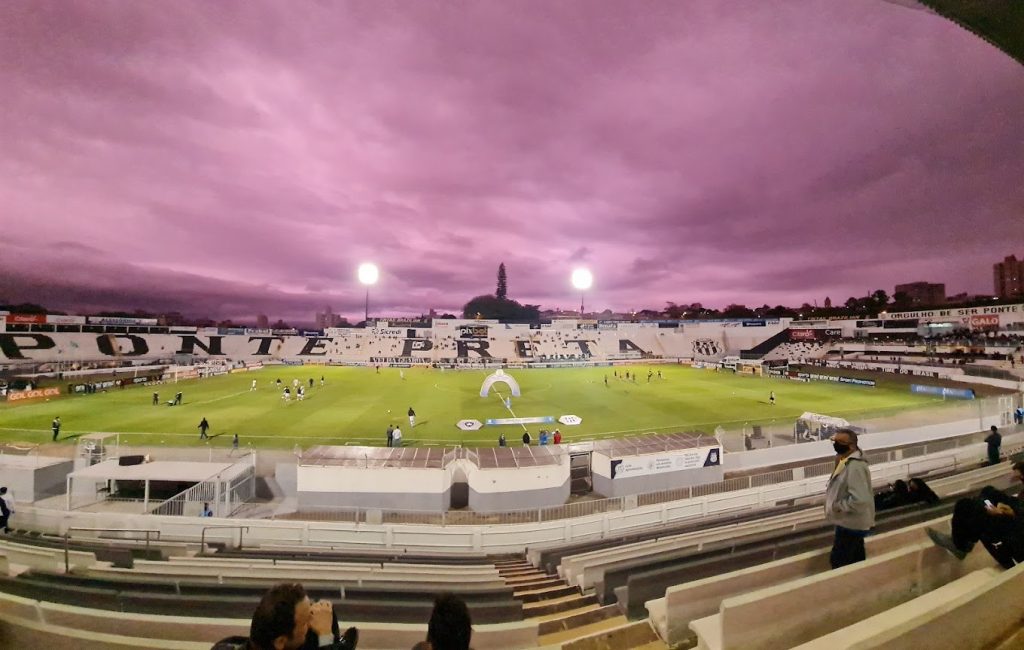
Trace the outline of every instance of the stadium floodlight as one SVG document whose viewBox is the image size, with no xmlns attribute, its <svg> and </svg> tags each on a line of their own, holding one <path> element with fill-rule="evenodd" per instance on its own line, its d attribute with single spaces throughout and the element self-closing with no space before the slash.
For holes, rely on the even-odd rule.
<svg viewBox="0 0 1024 650">
<path fill-rule="evenodd" d="M 365 311 L 364 318 L 364 327 L 368 322 L 368 315 L 369 293 L 370 286 L 377 283 L 379 276 L 379 269 L 374 263 L 363 263 L 358 268 L 357 273 L 359 282 L 366 287 Z"/>
<path fill-rule="evenodd" d="M 581 292 L 581 301 L 580 316 L 583 317 L 584 311 L 584 292 L 591 287 L 593 282 L 593 276 L 589 269 L 583 268 L 578 268 L 572 271 L 571 279 L 572 285 Z"/>
</svg>

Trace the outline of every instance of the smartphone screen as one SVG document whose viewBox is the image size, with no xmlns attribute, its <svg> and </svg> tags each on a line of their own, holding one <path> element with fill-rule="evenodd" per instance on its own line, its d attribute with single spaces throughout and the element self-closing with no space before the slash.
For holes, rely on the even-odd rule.
<svg viewBox="0 0 1024 650">
<path fill-rule="evenodd" d="M 994 508 L 994 506 L 992 502 L 990 500 L 986 499 L 984 502 L 987 508 Z"/>
</svg>

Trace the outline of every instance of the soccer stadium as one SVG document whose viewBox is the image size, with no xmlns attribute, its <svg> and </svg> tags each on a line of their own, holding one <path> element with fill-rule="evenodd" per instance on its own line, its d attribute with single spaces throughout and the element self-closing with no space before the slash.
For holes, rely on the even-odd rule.
<svg viewBox="0 0 1024 650">
<path fill-rule="evenodd" d="M 27 218 L 0 244 L 0 648 L 514 650 L 1024 649 L 1024 265 L 1012 256 L 995 265 L 996 294 L 947 299 L 944 284 L 898 285 L 843 305 L 772 309 L 779 286 L 815 287 L 841 250 L 831 230 L 814 247 L 827 248 L 825 261 L 794 250 L 815 228 L 788 229 L 778 248 L 763 229 L 748 250 L 728 240 L 710 267 L 765 308 L 637 311 L 621 296 L 662 295 L 662 266 L 690 265 L 690 259 L 640 257 L 612 282 L 609 263 L 587 249 L 598 236 L 574 235 L 564 262 L 527 273 L 534 297 L 561 281 L 562 266 L 573 266 L 570 298 L 580 309 L 551 309 L 506 300 L 505 263 L 495 293 L 466 302 L 462 315 L 413 315 L 415 300 L 448 300 L 458 276 L 498 259 L 502 241 L 473 252 L 473 226 L 514 237 L 514 219 L 481 226 L 473 219 L 463 234 L 427 224 L 466 251 L 465 271 L 399 237 L 417 202 L 387 191 L 365 236 L 391 230 L 393 246 L 352 245 L 344 260 L 378 256 L 343 290 L 347 312 L 363 314 L 361 323 L 318 317 L 316 327 L 127 314 L 106 305 L 153 300 L 178 306 L 178 292 L 212 313 L 231 314 L 273 298 L 283 311 L 329 291 L 289 278 L 289 290 L 258 284 L 217 285 L 224 268 L 185 261 L 189 246 L 228 265 L 277 264 L 245 250 L 236 257 L 231 234 L 214 236 L 217 210 L 252 209 L 254 224 L 277 175 L 262 175 L 229 207 L 211 190 L 155 192 L 152 260 L 103 266 L 86 240 L 59 240 L 73 226 L 32 222 L 54 250 L 46 265 L 25 254 Z M 42 156 L 69 189 L 86 182 L 90 168 L 142 137 L 149 164 L 216 170 L 210 187 L 232 184 L 222 172 L 248 157 L 232 148 L 251 138 L 279 153 L 315 159 L 331 117 L 323 103 L 286 101 L 284 114 L 301 114 L 314 129 L 289 124 L 280 140 L 253 135 L 281 97 L 300 97 L 315 70 L 343 86 L 350 55 L 356 68 L 385 70 L 386 54 L 414 52 L 400 68 L 459 68 L 466 79 L 490 79 L 503 57 L 490 58 L 483 71 L 437 53 L 486 50 L 475 23 L 557 43 L 672 34 L 668 8 L 653 23 L 584 22 L 580 13 L 549 15 L 556 37 L 540 36 L 541 12 L 526 27 L 511 25 L 514 13 L 466 19 L 452 7 L 408 8 L 411 22 L 445 35 L 420 41 L 393 13 L 369 6 L 306 7 L 311 13 L 253 3 L 225 23 L 214 6 L 183 3 L 169 15 L 114 3 L 105 9 L 68 3 L 66 17 L 29 1 L 0 10 L 30 57 L 8 56 L 22 76 L 45 78 L 58 102 L 83 101 L 75 131 L 89 155 Z M 880 2 L 881 9 L 828 8 L 836 21 L 883 15 L 905 30 L 922 21 L 913 50 L 953 36 L 991 83 L 1015 73 L 1020 92 L 1024 13 L 1015 6 L 977 2 Z M 244 99 L 246 110 L 219 112 L 187 147 L 213 155 L 203 165 L 175 158 L 178 133 L 101 134 L 109 105 L 87 95 L 74 63 L 56 51 L 147 77 L 124 116 L 174 106 L 191 121 L 217 92 Z M 162 96 L 157 79 L 167 72 L 172 45 L 215 43 L 213 63 L 182 73 L 205 91 L 183 98 Z M 397 187 L 414 177 L 383 144 L 384 119 L 357 124 L 374 164 L 367 165 Z M 925 153 L 909 169 L 862 170 L 842 204 L 859 205 L 878 183 L 889 201 L 918 201 L 887 186 L 929 164 Z M 286 226 L 310 226 L 312 238 L 256 236 L 245 245 L 309 258 L 331 223 L 298 215 Z M 315 214 L 338 176 L 321 160 L 302 169 L 309 195 L 288 197 L 297 214 Z M 22 185 L 0 185 L 10 204 L 51 192 L 57 183 L 0 153 Z M 880 236 L 862 248 L 857 271 L 911 267 Z M 376 32 L 356 48 L 328 49 L 324 30 L 354 24 Z M 131 249 L 148 219 L 135 213 L 102 235 L 117 248 Z M 19 129 L 57 119 L 27 108 L 39 92 L 14 82 Z M 978 227 L 970 218 L 929 270 L 964 252 Z M 377 297 L 378 279 L 423 274 L 405 295 Z M 894 38 L 884 23 L 850 37 L 857 53 Z M 411 133 L 419 119 L 463 122 L 440 98 L 402 128 Z M 505 209 L 538 189 L 535 184 L 503 188 L 491 198 Z M 920 59 L 897 69 L 924 85 L 940 82 Z M 577 217 L 554 217 L 565 206 L 552 200 L 545 218 L 558 229 L 579 231 Z M 155 191 L 109 178 L 102 184 L 128 197 Z M 449 178 L 444 191 L 463 199 L 481 188 Z M 822 177 L 802 189 L 810 203 L 837 179 Z M 593 42 L 596 79 L 616 66 Z M 286 65 L 265 53 L 293 54 L 304 42 L 317 49 Z M 537 75 L 576 60 L 576 54 L 543 58 Z M 694 244 L 692 281 L 711 283 Z M 515 316 L 482 313 L 474 305 L 522 308 Z M 907 249 L 943 229 L 905 233 Z M 793 65 L 783 44 L 763 57 Z M 721 42 L 736 42 L 724 7 Z M 103 76 L 98 82 L 119 89 L 129 76 Z M 1020 223 L 1000 235 L 1019 248 Z M 88 194 L 83 210 L 103 204 L 103 193 Z M 620 305 L 588 313 L 582 301 Z M 361 77 L 368 97 L 387 94 Z M 594 190 L 628 192 L 628 181 Z M 594 103 L 614 103 L 612 94 L 593 94 Z"/>
</svg>

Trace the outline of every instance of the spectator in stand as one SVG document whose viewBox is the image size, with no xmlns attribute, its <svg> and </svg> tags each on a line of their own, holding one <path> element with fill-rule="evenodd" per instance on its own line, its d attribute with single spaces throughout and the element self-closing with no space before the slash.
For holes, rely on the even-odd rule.
<svg viewBox="0 0 1024 650">
<path fill-rule="evenodd" d="M 1015 424 L 1024 424 L 1024 407 L 1017 407 L 1014 412 L 1014 420 Z"/>
<path fill-rule="evenodd" d="M 339 626 L 331 603 L 327 601 L 311 602 L 301 584 L 281 584 L 271 588 L 262 598 L 253 615 L 249 637 L 234 636 L 223 639 L 213 646 L 211 650 L 313 650 L 319 648 L 328 648 L 332 650 L 355 650 L 358 642 L 358 630 L 354 627 L 348 628 L 343 635 L 339 635 Z"/>
<path fill-rule="evenodd" d="M 0 488 L 0 529 L 3 533 L 7 534 L 11 532 L 9 525 L 9 520 L 13 512 L 10 508 L 7 502 L 7 494 L 8 488 L 5 486 Z"/>
<path fill-rule="evenodd" d="M 831 437 L 836 454 L 835 467 L 827 485 L 825 509 L 826 520 L 835 525 L 835 538 L 829 561 L 833 569 L 866 560 L 864 540 L 874 525 L 874 503 L 870 472 L 867 462 L 858 446 L 857 434 L 851 429 L 839 427 Z"/>
<path fill-rule="evenodd" d="M 904 480 L 897 480 L 890 484 L 890 489 L 875 494 L 874 499 L 875 507 L 876 511 L 891 509 L 899 507 L 910 503 L 909 486 Z"/>
<path fill-rule="evenodd" d="M 921 478 L 913 478 L 908 481 L 898 480 L 891 484 L 889 490 L 877 493 L 875 497 L 875 510 L 885 510 L 918 503 L 926 503 L 931 504 L 936 502 L 940 499 Z"/>
<path fill-rule="evenodd" d="M 979 497 L 965 498 L 958 500 L 954 507 L 951 523 L 951 535 L 947 535 L 933 528 L 926 528 L 929 538 L 937 545 L 945 549 L 959 559 L 963 560 L 979 540 L 992 556 L 1005 568 L 1011 568 L 1024 560 L 1024 506 L 1019 497 L 1015 498 L 988 485 L 982 489 Z M 1013 464 L 1013 473 L 1018 482 L 1024 481 L 1024 461 Z"/>
<path fill-rule="evenodd" d="M 998 464 L 1000 460 L 1001 434 L 999 433 L 996 425 L 992 425 L 990 429 L 990 433 L 985 439 L 987 446 L 988 464 L 993 465 Z"/>
<path fill-rule="evenodd" d="M 922 503 L 933 504 L 939 502 L 939 497 L 922 478 L 912 478 L 908 483 L 908 492 L 911 503 Z"/>
</svg>

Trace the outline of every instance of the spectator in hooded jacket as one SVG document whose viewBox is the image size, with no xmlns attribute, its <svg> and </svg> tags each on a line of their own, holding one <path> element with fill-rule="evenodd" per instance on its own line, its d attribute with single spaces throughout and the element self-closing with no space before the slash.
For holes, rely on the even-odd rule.
<svg viewBox="0 0 1024 650">
<path fill-rule="evenodd" d="M 864 540 L 874 525 L 875 511 L 870 471 L 868 464 L 858 446 L 857 432 L 847 428 L 836 429 L 832 437 L 833 446 L 836 453 L 835 467 L 827 485 L 825 511 L 826 520 L 835 525 L 834 542 L 829 561 L 833 569 L 866 560 Z"/>
</svg>

